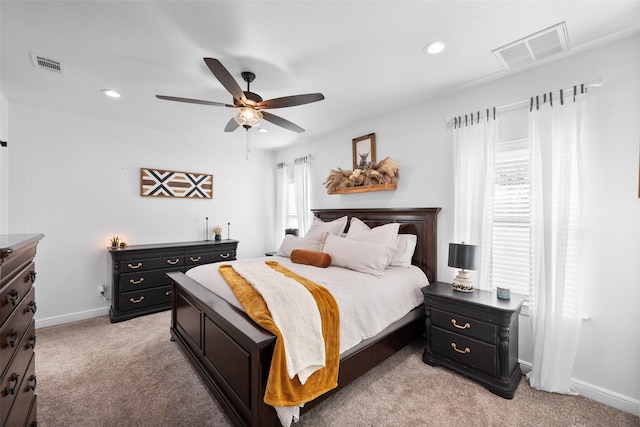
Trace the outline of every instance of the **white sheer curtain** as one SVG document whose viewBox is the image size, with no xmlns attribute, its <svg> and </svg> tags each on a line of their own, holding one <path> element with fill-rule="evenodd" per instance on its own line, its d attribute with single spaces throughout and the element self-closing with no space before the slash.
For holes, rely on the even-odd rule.
<svg viewBox="0 0 640 427">
<path fill-rule="evenodd" d="M 453 130 L 454 166 L 454 242 L 479 245 L 480 255 L 480 266 L 477 273 L 471 275 L 477 275 L 476 288 L 488 288 L 489 284 L 488 277 L 490 251 L 482 249 L 491 247 L 491 201 L 493 197 L 494 185 L 494 167 L 497 121 L 493 119 L 487 120 L 482 119 L 477 123 L 470 125 L 462 125 Z"/>
<path fill-rule="evenodd" d="M 582 222 L 584 202 L 581 151 L 586 100 L 586 95 L 580 95 L 575 101 L 568 99 L 561 105 L 551 106 L 547 103 L 531 112 L 529 119 L 530 169 L 532 175 L 531 186 L 531 198 L 533 217 L 532 244 L 533 264 L 533 277 L 530 298 L 530 313 L 534 337 L 532 370 L 528 375 L 531 386 L 537 389 L 566 394 L 578 394 L 569 384 L 576 353 L 581 325 L 581 272 Z"/>
<path fill-rule="evenodd" d="M 304 236 L 312 223 L 313 217 L 310 208 L 310 187 L 311 173 L 310 156 L 305 156 L 294 160 L 294 178 L 296 206 L 296 210 L 298 221 L 299 236 Z"/>
<path fill-rule="evenodd" d="M 287 168 L 285 163 L 278 163 L 276 166 L 276 207 L 274 237 L 274 248 L 279 248 L 284 238 L 286 225 L 287 209 Z"/>
</svg>

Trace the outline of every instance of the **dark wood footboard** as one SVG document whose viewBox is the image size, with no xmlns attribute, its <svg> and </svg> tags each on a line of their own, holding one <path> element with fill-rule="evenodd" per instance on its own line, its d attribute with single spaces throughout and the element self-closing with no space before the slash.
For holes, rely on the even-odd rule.
<svg viewBox="0 0 640 427">
<path fill-rule="evenodd" d="M 276 336 L 258 326 L 244 313 L 181 272 L 167 273 L 172 281 L 172 320 L 170 329 L 172 337 L 236 426 L 280 426 L 275 410 L 263 402 L 263 398 Z M 306 404 L 302 411 L 304 413 L 335 393 L 419 337 L 424 333 L 424 309 L 418 308 L 412 315 L 390 326 L 386 332 L 363 343 L 359 349 L 341 360 L 338 382 L 338 387 Z"/>
<path fill-rule="evenodd" d="M 273 407 L 266 405 L 263 398 L 276 337 L 257 325 L 243 312 L 181 272 L 167 273 L 172 282 L 172 306 L 171 335 L 192 365 L 235 425 L 242 426 L 268 427 L 280 425 Z M 350 383 L 422 335 L 424 331 L 424 308 L 420 306 L 408 315 L 388 327 L 383 333 L 360 344 L 356 350 L 348 352 L 341 359 L 337 388 L 306 404 L 301 412 L 305 412 Z M 387 222 L 402 222 L 401 230 L 419 235 L 414 264 L 422 268 L 431 282 L 435 281 L 436 218 L 439 208 L 373 210 L 372 226 Z M 327 220 L 354 211 L 338 210 L 314 211 L 316 215 Z M 367 219 L 366 210 L 356 210 L 359 218 Z"/>
<path fill-rule="evenodd" d="M 170 331 L 172 336 L 212 393 L 235 425 L 244 426 L 278 426 L 274 409 L 262 401 L 275 340 L 275 336 L 255 324 L 247 315 L 181 272 L 167 273 L 172 281 L 172 318 Z"/>
</svg>

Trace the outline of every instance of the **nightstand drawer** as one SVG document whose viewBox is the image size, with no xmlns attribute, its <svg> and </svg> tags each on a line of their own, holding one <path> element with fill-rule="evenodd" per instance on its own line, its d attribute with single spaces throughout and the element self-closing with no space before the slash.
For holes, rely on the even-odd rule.
<svg viewBox="0 0 640 427">
<path fill-rule="evenodd" d="M 181 267 L 180 268 L 166 269 L 148 271 L 143 271 L 136 273 L 128 273 L 120 275 L 120 287 L 123 292 L 136 291 L 149 288 L 161 286 L 166 286 L 171 284 L 171 282 L 166 275 L 166 273 L 174 271 L 182 271 Z"/>
<path fill-rule="evenodd" d="M 496 368 L 496 347 L 475 339 L 470 338 L 435 327 L 431 328 L 431 344 L 433 352 L 462 364 L 468 366 L 492 376 L 497 375 Z"/>
<path fill-rule="evenodd" d="M 433 325 L 451 332 L 478 339 L 485 341 L 491 344 L 497 344 L 497 325 L 481 321 L 464 316 L 432 308 L 432 323 Z"/>
<path fill-rule="evenodd" d="M 120 269 L 122 273 L 131 272 L 135 272 L 147 270 L 175 267 L 180 267 L 184 265 L 184 259 L 182 255 L 176 255 L 174 256 L 168 256 L 159 258 L 137 259 L 120 262 Z"/>
<path fill-rule="evenodd" d="M 137 292 L 125 292 L 121 294 L 121 307 L 123 311 L 136 309 L 137 310 L 153 306 L 164 305 L 169 306 L 171 301 L 171 286 L 164 286 L 162 287 L 142 290 Z"/>
</svg>

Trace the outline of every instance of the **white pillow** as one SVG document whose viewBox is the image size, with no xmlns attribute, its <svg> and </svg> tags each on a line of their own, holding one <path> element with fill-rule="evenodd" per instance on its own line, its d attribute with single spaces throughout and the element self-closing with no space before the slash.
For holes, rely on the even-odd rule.
<svg viewBox="0 0 640 427">
<path fill-rule="evenodd" d="M 390 258 L 395 250 L 394 246 L 375 243 L 344 238 L 329 234 L 324 243 L 322 251 L 329 254 L 331 258 L 331 265 L 342 267 L 379 277 L 383 276 Z"/>
<path fill-rule="evenodd" d="M 417 236 L 410 234 L 398 234 L 396 241 L 396 249 L 392 257 L 389 265 L 399 267 L 408 267 L 410 266 L 417 242 Z"/>
<path fill-rule="evenodd" d="M 345 216 L 329 222 L 325 222 L 314 216 L 314 221 L 305 235 L 306 236 L 314 235 L 320 233 L 326 233 L 338 236 L 343 232 L 347 223 L 348 216 Z"/>
<path fill-rule="evenodd" d="M 350 227 L 347 233 L 347 238 L 362 241 L 379 243 L 385 245 L 390 245 L 395 247 L 399 229 L 401 223 L 390 223 L 371 228 L 358 218 L 353 217 L 350 223 Z"/>
<path fill-rule="evenodd" d="M 315 235 L 302 237 L 302 238 L 292 235 L 286 235 L 276 255 L 290 257 L 291 253 L 294 249 L 302 249 L 314 251 L 321 251 L 326 237 L 328 233 L 324 232 Z"/>
</svg>

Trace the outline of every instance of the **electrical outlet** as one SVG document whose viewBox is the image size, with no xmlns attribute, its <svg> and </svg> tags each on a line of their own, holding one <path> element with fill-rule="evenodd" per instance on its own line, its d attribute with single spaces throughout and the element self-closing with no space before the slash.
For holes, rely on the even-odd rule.
<svg viewBox="0 0 640 427">
<path fill-rule="evenodd" d="M 99 294 L 102 296 L 104 296 L 106 291 L 106 286 L 104 285 L 99 285 L 98 290 L 99 290 Z"/>
</svg>

